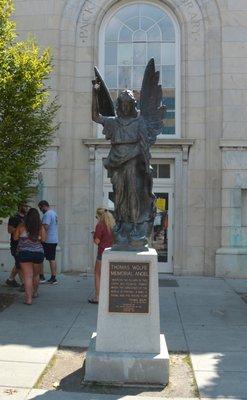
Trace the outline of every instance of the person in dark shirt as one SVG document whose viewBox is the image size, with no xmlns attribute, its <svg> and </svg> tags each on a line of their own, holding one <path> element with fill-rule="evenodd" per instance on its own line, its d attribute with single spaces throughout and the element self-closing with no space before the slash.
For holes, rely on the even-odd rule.
<svg viewBox="0 0 247 400">
<path fill-rule="evenodd" d="M 14 258 L 15 259 L 15 263 L 14 267 L 13 267 L 9 277 L 6 281 L 6 284 L 11 287 L 18 287 L 20 286 L 15 279 L 18 273 L 21 281 L 21 275 L 20 264 L 18 260 L 18 257 L 16 253 L 17 249 L 18 241 L 15 241 L 13 236 L 16 229 L 18 225 L 22 224 L 24 222 L 24 218 L 28 210 L 28 205 L 25 203 L 21 203 L 18 208 L 18 213 L 15 215 L 9 218 L 8 225 L 8 232 L 11 236 L 10 237 L 10 248 L 11 254 Z"/>
<path fill-rule="evenodd" d="M 98 222 L 93 233 L 93 238 L 94 242 L 98 247 L 97 255 L 95 265 L 95 293 L 94 297 L 88 299 L 88 302 L 92 304 L 98 304 L 99 297 L 100 281 L 101 269 L 101 265 L 102 255 L 105 249 L 113 245 L 113 237 L 112 230 L 115 224 L 115 221 L 111 213 L 107 210 L 103 208 L 98 208 L 96 212 L 96 218 Z"/>
</svg>

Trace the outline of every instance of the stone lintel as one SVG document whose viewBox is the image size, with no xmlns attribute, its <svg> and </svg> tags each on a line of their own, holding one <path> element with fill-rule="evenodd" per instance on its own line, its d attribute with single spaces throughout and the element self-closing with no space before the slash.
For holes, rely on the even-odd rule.
<svg viewBox="0 0 247 400">
<path fill-rule="evenodd" d="M 175 148 L 173 147 L 182 149 L 180 150 L 188 149 L 195 143 L 195 139 L 185 139 L 179 138 L 177 139 L 157 139 L 156 143 L 151 147 L 153 148 L 168 147 Z M 86 146 L 90 148 L 91 147 L 109 148 L 111 145 L 110 141 L 108 141 L 103 138 L 84 138 L 83 140 L 82 138 L 82 143 Z"/>
</svg>

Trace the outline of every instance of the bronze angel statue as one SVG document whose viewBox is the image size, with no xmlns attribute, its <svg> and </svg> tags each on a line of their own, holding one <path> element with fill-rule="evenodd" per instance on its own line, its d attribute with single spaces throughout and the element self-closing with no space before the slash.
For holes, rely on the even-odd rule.
<svg viewBox="0 0 247 400">
<path fill-rule="evenodd" d="M 162 122 L 166 107 L 161 105 L 162 97 L 162 89 L 159 83 L 159 71 L 155 71 L 154 59 L 151 59 L 146 66 L 140 94 L 140 111 L 137 110 L 137 103 L 131 90 L 125 90 L 120 93 L 116 102 L 116 110 L 107 88 L 96 67 L 95 68 L 95 78 L 92 91 L 92 120 L 103 125 L 103 133 L 107 140 L 111 140 L 111 148 L 108 156 L 103 165 L 108 171 L 113 188 L 116 225 L 114 229 L 115 243 L 114 249 L 125 250 L 140 250 L 147 247 L 152 231 L 155 214 L 155 197 L 152 191 L 152 169 L 150 163 L 151 156 L 150 148 L 155 142 L 162 129 Z"/>
</svg>

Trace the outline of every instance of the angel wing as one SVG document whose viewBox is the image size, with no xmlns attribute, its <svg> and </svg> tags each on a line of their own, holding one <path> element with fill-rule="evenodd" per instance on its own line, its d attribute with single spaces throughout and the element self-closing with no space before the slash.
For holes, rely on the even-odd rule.
<svg viewBox="0 0 247 400">
<path fill-rule="evenodd" d="M 162 120 L 164 119 L 165 111 L 166 107 L 161 105 L 162 99 L 162 88 L 159 82 L 159 71 L 155 71 L 155 63 L 153 58 L 151 58 L 146 67 L 144 74 L 140 96 L 140 114 L 145 120 L 148 126 L 150 135 L 150 144 L 154 143 L 158 134 L 161 133 L 162 125 Z"/>
<path fill-rule="evenodd" d="M 114 104 L 111 97 L 108 89 L 103 79 L 100 74 L 99 70 L 95 67 L 94 68 L 96 84 L 97 82 L 100 86 L 100 90 L 99 88 L 98 95 L 99 111 L 101 115 L 106 116 L 115 116 L 115 111 Z"/>
</svg>

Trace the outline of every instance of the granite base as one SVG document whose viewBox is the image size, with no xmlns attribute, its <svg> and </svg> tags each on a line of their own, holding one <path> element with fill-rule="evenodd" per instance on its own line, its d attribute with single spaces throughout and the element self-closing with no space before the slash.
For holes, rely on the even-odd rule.
<svg viewBox="0 0 247 400">
<path fill-rule="evenodd" d="M 95 347 L 97 334 L 93 333 L 86 356 L 86 366 L 84 382 L 95 382 L 105 384 L 124 384 L 163 385 L 163 386 L 167 384 L 169 380 L 169 356 L 164 335 L 160 335 L 160 354 L 150 353 L 140 353 L 118 352 L 108 352 L 96 351 Z"/>
</svg>

